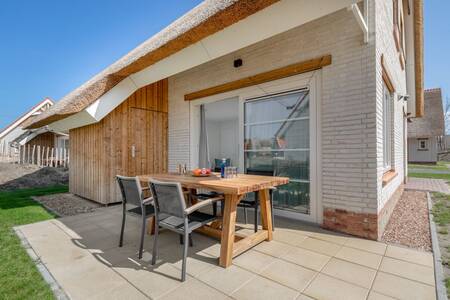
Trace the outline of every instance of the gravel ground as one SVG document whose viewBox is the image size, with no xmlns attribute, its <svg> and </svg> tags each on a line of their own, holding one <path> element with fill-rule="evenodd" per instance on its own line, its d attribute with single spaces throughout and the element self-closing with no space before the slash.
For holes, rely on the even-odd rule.
<svg viewBox="0 0 450 300">
<path fill-rule="evenodd" d="M 10 190 L 26 188 L 31 188 L 55 185 L 64 185 L 68 184 L 68 169 L 62 168 L 52 168 L 48 167 L 42 168 L 32 165 L 22 165 L 11 163 L 0 163 L 0 190 Z"/>
<path fill-rule="evenodd" d="M 37 197 L 33 197 L 34 200 L 40 203 L 60 216 L 70 216 L 79 214 L 92 212 L 96 209 L 103 206 L 99 204 L 82 198 L 69 193 L 62 194 L 56 194 L 44 196 Z"/>
<path fill-rule="evenodd" d="M 388 225 L 382 237 L 382 241 L 394 244 L 398 244 L 417 249 L 427 251 L 431 251 L 431 238 L 429 226 L 428 207 L 426 193 L 421 191 L 414 191 L 406 190 L 397 204 L 392 214 Z"/>
</svg>

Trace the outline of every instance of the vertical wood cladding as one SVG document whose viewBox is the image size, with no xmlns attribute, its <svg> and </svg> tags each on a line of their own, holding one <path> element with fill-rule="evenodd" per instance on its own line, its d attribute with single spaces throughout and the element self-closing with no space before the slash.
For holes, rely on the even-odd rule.
<svg viewBox="0 0 450 300">
<path fill-rule="evenodd" d="M 120 105 L 98 123 L 70 130 L 70 146 L 71 156 L 70 179 L 70 192 L 103 204 L 113 203 L 121 201 L 118 187 L 115 179 L 116 175 L 132 176 L 167 171 L 167 135 L 168 121 L 167 117 L 168 109 L 168 83 L 165 79 L 137 90 Z M 132 156 L 133 145 L 135 150 Z"/>
</svg>

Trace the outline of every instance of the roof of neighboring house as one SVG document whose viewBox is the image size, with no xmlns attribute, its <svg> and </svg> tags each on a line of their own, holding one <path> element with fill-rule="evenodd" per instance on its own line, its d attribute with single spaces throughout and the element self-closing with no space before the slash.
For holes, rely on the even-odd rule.
<svg viewBox="0 0 450 300">
<path fill-rule="evenodd" d="M 441 88 L 435 88 L 433 89 L 428 89 L 424 91 L 424 116 L 420 118 L 413 118 L 411 123 L 408 123 L 408 137 L 417 138 L 422 138 L 437 136 L 441 136 L 445 134 L 444 116 L 442 96 Z"/>
<path fill-rule="evenodd" d="M 14 145 L 23 145 L 30 141 L 37 136 L 48 132 L 53 133 L 57 136 L 68 136 L 67 134 L 56 132 L 48 128 L 48 126 L 45 126 L 40 128 L 27 130 L 19 136 L 12 141 L 13 146 Z"/>
<path fill-rule="evenodd" d="M 181 17 L 107 68 L 79 87 L 64 97 L 49 111 L 36 118 L 30 127 L 37 128 L 67 117 L 81 111 L 107 92 L 128 76 L 141 70 L 223 29 L 271 5 L 280 0 L 206 0 Z"/>
<path fill-rule="evenodd" d="M 46 97 L 28 111 L 15 120 L 0 131 L 0 138 L 2 138 L 17 127 L 26 125 L 25 122 L 26 122 L 30 119 L 34 119 L 38 114 L 42 114 L 39 112 L 44 106 L 50 104 L 48 105 L 53 106 L 55 104 L 53 100 L 47 97 Z"/>
</svg>

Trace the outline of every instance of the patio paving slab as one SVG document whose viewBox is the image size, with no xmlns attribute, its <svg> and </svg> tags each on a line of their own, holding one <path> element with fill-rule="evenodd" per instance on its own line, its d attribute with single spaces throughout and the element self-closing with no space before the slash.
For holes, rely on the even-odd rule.
<svg viewBox="0 0 450 300">
<path fill-rule="evenodd" d="M 23 235 L 57 282 L 72 299 L 278 299 L 295 299 L 299 300 L 318 299 L 435 299 L 434 288 L 433 259 L 432 254 L 372 241 L 364 240 L 331 232 L 300 222 L 279 218 L 275 219 L 276 229 L 273 242 L 264 242 L 234 259 L 232 267 L 225 269 L 218 266 L 220 245 L 216 240 L 197 234 L 193 236 L 194 245 L 189 250 L 186 282 L 180 282 L 182 253 L 178 235 L 167 231 L 161 231 L 159 254 L 156 266 L 150 265 L 153 240 L 151 236 L 145 236 L 144 253 L 142 260 L 137 257 L 139 238 L 139 220 L 128 217 L 123 248 L 117 246 L 121 220 L 119 207 L 99 208 L 93 213 L 52 220 L 17 227 Z M 247 232 L 251 225 L 238 224 L 240 232 Z"/>
<path fill-rule="evenodd" d="M 369 290 L 346 282 L 323 274 L 319 274 L 307 289 L 304 293 L 316 299 L 331 300 L 340 300 L 365 299 L 367 295 Z"/>
<path fill-rule="evenodd" d="M 372 284 L 376 274 L 376 270 L 371 269 L 363 266 L 335 258 L 332 258 L 327 264 L 322 271 L 324 274 L 347 281 L 347 282 L 369 289 Z"/>
<path fill-rule="evenodd" d="M 436 296 L 434 287 L 429 285 L 407 279 L 382 272 L 378 272 L 373 285 L 373 290 L 382 294 L 393 297 L 398 299 L 413 300 L 418 300 L 435 299 Z"/>
</svg>

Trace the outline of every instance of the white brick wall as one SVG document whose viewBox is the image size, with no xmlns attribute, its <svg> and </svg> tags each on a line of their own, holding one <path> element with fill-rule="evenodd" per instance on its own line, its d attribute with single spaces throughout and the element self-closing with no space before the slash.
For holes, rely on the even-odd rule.
<svg viewBox="0 0 450 300">
<path fill-rule="evenodd" d="M 377 105 L 377 192 L 380 196 L 378 198 L 378 210 L 381 210 L 404 179 L 404 145 L 403 122 L 403 107 L 406 111 L 406 102 L 397 100 L 397 94 L 406 95 L 406 75 L 400 64 L 393 34 L 393 5 L 392 0 L 384 0 L 382 1 L 375 1 L 376 17 L 376 61 Z M 382 113 L 383 85 L 381 59 L 382 54 L 384 57 L 386 66 L 389 72 L 396 91 L 392 104 L 393 110 L 393 159 L 394 169 L 399 175 L 386 186 L 382 188 L 383 164 L 383 138 Z"/>
<path fill-rule="evenodd" d="M 194 91 L 326 54 L 332 54 L 333 63 L 322 70 L 321 145 L 322 173 L 322 198 L 323 206 L 331 208 L 339 208 L 357 212 L 377 213 L 384 202 L 381 193 L 382 160 L 381 119 L 381 74 L 380 57 L 391 42 L 378 36 L 380 31 L 388 31 L 388 21 L 382 21 L 386 16 L 390 0 L 384 1 L 370 1 L 370 15 L 369 20 L 370 36 L 368 44 L 364 44 L 362 32 L 350 11 L 342 10 L 208 63 L 169 78 L 169 169 L 173 171 L 177 163 L 189 163 L 190 156 L 189 149 L 189 104 L 184 101 L 184 94 Z M 231 64 L 236 57 L 243 58 L 244 65 L 236 70 Z M 396 71 L 394 81 L 403 88 L 404 76 Z M 401 145 L 397 141 L 395 159 L 401 167 L 400 151 Z M 400 122 L 396 119 L 396 127 L 395 140 L 398 140 Z M 396 70 L 395 59 L 389 58 L 389 66 Z M 387 187 L 392 188 L 399 184 L 400 175 L 397 180 Z M 375 8 L 382 13 L 375 18 Z M 380 44 L 380 50 L 375 50 L 375 43 Z M 396 104 L 395 115 L 400 111 Z"/>
</svg>

